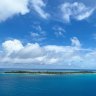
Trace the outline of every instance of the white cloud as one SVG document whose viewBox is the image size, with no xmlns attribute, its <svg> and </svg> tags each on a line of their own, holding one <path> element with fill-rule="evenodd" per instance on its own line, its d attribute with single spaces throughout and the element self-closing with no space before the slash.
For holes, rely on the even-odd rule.
<svg viewBox="0 0 96 96">
<path fill-rule="evenodd" d="M 77 40 L 79 39 L 75 37 L 71 39 L 72 43 L 70 46 L 63 46 L 51 45 L 41 46 L 37 43 L 33 44 L 34 43 L 29 43 L 25 45 L 22 44 L 21 41 L 14 39 L 16 40 L 8 40 L 2 43 L 2 49 L 4 50 L 1 50 L 0 59 L 0 63 L 3 64 L 1 63 L 5 64 L 9 64 L 10 67 L 10 64 L 14 64 L 14 66 L 18 63 L 22 65 L 23 67 L 23 64 L 32 65 L 37 64 L 41 65 L 40 64 L 50 65 L 54 65 L 55 68 L 56 64 L 58 67 L 58 65 L 62 65 L 62 67 L 67 68 L 65 67 L 70 68 L 92 68 L 96 67 L 96 63 L 95 65 L 96 59 L 96 50 L 91 50 L 82 48 L 79 40 Z"/>
<path fill-rule="evenodd" d="M 34 9 L 42 18 L 47 19 L 49 16 L 49 14 L 44 11 L 43 8 L 47 6 L 46 5 L 43 1 L 44 0 L 31 0 L 32 6 Z"/>
<path fill-rule="evenodd" d="M 77 37 L 73 37 L 71 40 L 72 44 L 72 46 L 75 46 L 80 48 L 81 46 L 81 44 Z"/>
<path fill-rule="evenodd" d="M 42 41 L 46 39 L 46 35 L 41 33 L 33 32 L 31 32 L 31 37 L 32 41 L 38 42 Z"/>
<path fill-rule="evenodd" d="M 9 52 L 12 51 L 17 51 L 23 48 L 23 46 L 20 41 L 15 39 L 16 40 L 11 41 L 13 40 L 9 40 L 3 43 L 2 44 L 3 48 L 7 51 Z"/>
<path fill-rule="evenodd" d="M 12 18 L 14 15 L 18 15 L 21 14 L 19 15 L 24 15 L 30 12 L 32 11 L 30 10 L 35 10 L 42 18 L 47 19 L 47 17 L 50 15 L 42 9 L 47 6 L 46 5 L 43 1 L 44 0 L 0 0 L 0 21 L 4 21 L 8 19 L 8 18 Z M 33 6 L 33 9 L 32 9 L 28 6 Z M 32 2 L 31 4 L 29 3 Z"/>
<path fill-rule="evenodd" d="M 40 17 L 44 19 L 48 19 L 50 16 L 50 15 L 47 11 L 46 13 L 46 9 L 47 5 L 45 1 L 44 3 L 44 0 L 0 0 L 0 22 L 3 21 L 7 20 L 7 19 L 11 18 L 16 15 L 26 15 L 27 13 L 36 12 Z M 70 19 L 82 20 L 87 18 L 90 17 L 95 9 L 93 6 L 93 8 L 85 5 L 83 3 L 77 2 L 73 2 L 75 3 L 65 3 L 60 6 L 60 9 L 62 13 L 62 18 L 65 20 L 63 21 L 70 22 Z M 57 13 L 55 17 L 59 16 L 57 15 Z M 60 31 L 59 33 L 61 34 Z"/>
<path fill-rule="evenodd" d="M 87 6 L 82 3 L 78 2 L 73 2 L 75 3 L 66 3 L 62 4 L 60 8 L 61 8 L 62 14 L 62 18 L 63 16 L 64 21 L 69 22 L 70 22 L 71 17 L 72 19 L 81 20 L 85 19 L 91 16 L 94 10 L 95 10 L 94 6 L 93 8 Z"/>
<path fill-rule="evenodd" d="M 32 28 L 36 31 L 34 32 L 30 32 L 31 37 L 32 41 L 38 42 L 39 41 L 45 40 L 46 38 L 47 33 L 46 35 L 46 33 L 40 25 L 36 24 L 37 25 L 32 25 Z"/>
<path fill-rule="evenodd" d="M 65 36 L 65 32 L 64 28 L 63 28 L 59 26 L 54 26 L 53 29 L 54 33 L 56 36 L 57 37 L 65 37 L 64 34 Z"/>
<path fill-rule="evenodd" d="M 5 21 L 7 19 L 12 17 L 12 16 L 20 14 L 23 15 L 29 12 L 29 10 L 27 6 L 28 6 L 28 0 L 0 0 L 0 21 Z"/>
<path fill-rule="evenodd" d="M 56 64 L 58 67 L 59 65 L 63 67 L 64 68 L 95 68 L 96 66 L 96 50 L 94 49 L 85 49 L 81 47 L 81 44 L 79 40 L 77 39 L 79 38 L 74 37 L 71 39 L 72 43 L 70 46 L 63 46 L 51 45 L 41 46 L 37 43 L 28 43 L 25 45 L 23 45 L 21 41 L 14 39 L 16 40 L 8 40 L 2 43 L 2 49 L 4 49 L 0 51 L 0 63 L 6 66 L 6 64 L 9 64 L 9 66 L 13 64 L 15 67 L 15 64 L 19 64 L 23 66 L 22 64 L 33 65 L 37 64 L 40 65 L 44 64 L 46 65 L 50 65 L 48 66 L 53 65 L 55 68 Z"/>
</svg>

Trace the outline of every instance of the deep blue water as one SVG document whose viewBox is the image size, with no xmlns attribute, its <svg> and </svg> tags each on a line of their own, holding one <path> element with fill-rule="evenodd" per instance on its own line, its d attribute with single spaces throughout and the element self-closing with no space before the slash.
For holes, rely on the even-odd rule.
<svg viewBox="0 0 96 96">
<path fill-rule="evenodd" d="M 96 96 L 96 74 L 88 74 L 86 75 L 87 74 L 77 75 L 32 75 L 24 74 L 26 75 L 18 74 L 0 74 L 0 96 Z"/>
</svg>

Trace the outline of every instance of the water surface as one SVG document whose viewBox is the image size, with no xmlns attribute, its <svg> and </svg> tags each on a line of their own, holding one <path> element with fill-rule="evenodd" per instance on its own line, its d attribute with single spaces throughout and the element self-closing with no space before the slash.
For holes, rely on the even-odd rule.
<svg viewBox="0 0 96 96">
<path fill-rule="evenodd" d="M 96 96 L 96 75 L 94 74 L 83 74 L 67 75 L 33 75 L 29 74 L 31 75 L 25 74 L 0 74 L 0 96 Z"/>
</svg>

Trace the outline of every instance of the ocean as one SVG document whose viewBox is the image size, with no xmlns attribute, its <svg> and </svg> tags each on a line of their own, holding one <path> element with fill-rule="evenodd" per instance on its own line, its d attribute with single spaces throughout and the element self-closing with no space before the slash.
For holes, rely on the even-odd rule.
<svg viewBox="0 0 96 96">
<path fill-rule="evenodd" d="M 96 96 L 96 74 L 73 74 L 67 75 L 69 74 L 65 75 L 40 75 L 24 74 L 0 74 L 0 96 Z"/>
</svg>

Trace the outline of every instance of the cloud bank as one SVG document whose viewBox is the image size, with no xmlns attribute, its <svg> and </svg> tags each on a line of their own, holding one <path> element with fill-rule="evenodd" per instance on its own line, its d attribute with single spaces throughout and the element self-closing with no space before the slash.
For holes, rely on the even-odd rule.
<svg viewBox="0 0 96 96">
<path fill-rule="evenodd" d="M 71 45 L 69 46 L 63 46 L 49 45 L 41 46 L 37 43 L 28 43 L 25 45 L 23 45 L 21 41 L 16 39 L 12 40 L 8 40 L 2 43 L 2 50 L 0 52 L 1 52 L 0 57 L 0 63 L 4 64 L 8 63 L 10 67 L 10 64 L 22 64 L 23 67 L 23 64 L 32 65 L 30 64 L 35 65 L 35 64 L 42 65 L 54 65 L 54 67 L 57 65 L 62 65 L 65 69 L 66 67 L 71 68 L 69 67 L 78 68 L 91 68 L 96 67 L 96 63 L 95 65 L 96 59 L 95 60 L 96 56 L 96 50 L 88 49 L 86 49 L 82 48 L 81 44 L 77 37 L 73 37 L 72 39 L 71 37 Z"/>
</svg>

